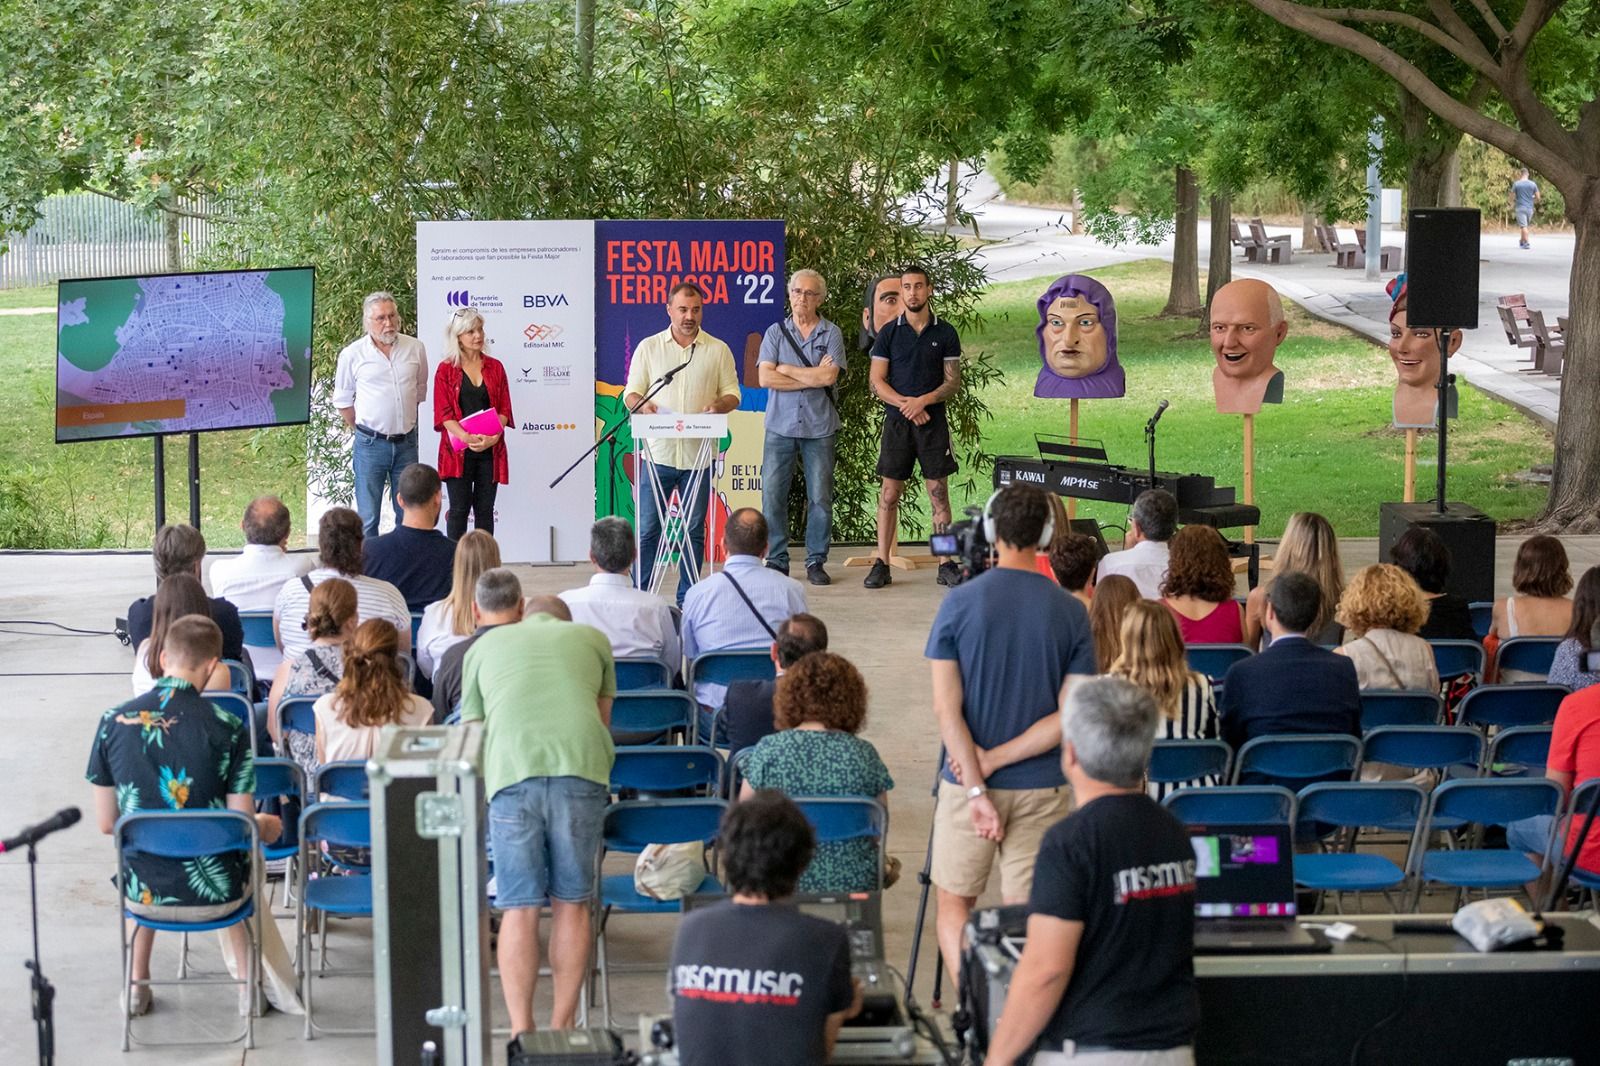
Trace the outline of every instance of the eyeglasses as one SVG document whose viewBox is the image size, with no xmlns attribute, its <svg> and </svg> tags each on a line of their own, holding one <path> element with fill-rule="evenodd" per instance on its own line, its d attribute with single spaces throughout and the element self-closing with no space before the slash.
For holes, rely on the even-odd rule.
<svg viewBox="0 0 1600 1066">
<path fill-rule="evenodd" d="M 796 297 L 804 297 L 814 299 L 821 299 L 824 295 L 823 293 L 815 290 L 805 289 L 790 289 L 790 295 Z"/>
<path fill-rule="evenodd" d="M 460 319 L 470 317 L 481 317 L 479 313 L 475 307 L 467 307 L 456 310 L 453 314 L 453 318 Z"/>
</svg>

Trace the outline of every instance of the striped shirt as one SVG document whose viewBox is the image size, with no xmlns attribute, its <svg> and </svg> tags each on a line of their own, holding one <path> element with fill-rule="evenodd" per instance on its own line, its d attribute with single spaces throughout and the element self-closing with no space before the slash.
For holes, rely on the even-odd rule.
<svg viewBox="0 0 1600 1066">
<path fill-rule="evenodd" d="M 358 599 L 358 619 L 363 622 L 373 618 L 383 618 L 393 623 L 402 635 L 402 647 L 408 643 L 410 630 L 410 614 L 403 596 L 395 586 L 389 582 L 364 576 L 352 576 L 327 567 L 319 567 L 304 575 L 313 586 L 336 576 L 354 585 Z M 285 659 L 304 651 L 311 643 L 311 638 L 303 626 L 309 605 L 310 592 L 303 580 L 297 579 L 284 582 L 273 609 Z"/>
</svg>

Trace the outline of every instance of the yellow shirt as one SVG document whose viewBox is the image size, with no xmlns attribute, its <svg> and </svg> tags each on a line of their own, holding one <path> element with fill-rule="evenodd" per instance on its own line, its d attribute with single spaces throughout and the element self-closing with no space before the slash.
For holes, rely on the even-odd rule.
<svg viewBox="0 0 1600 1066">
<path fill-rule="evenodd" d="M 680 346 L 669 329 L 642 340 L 634 350 L 625 392 L 644 396 L 658 379 L 687 360 L 690 364 L 651 400 L 664 412 L 700 413 L 722 396 L 740 397 L 741 393 L 732 353 L 724 342 L 702 331 L 691 346 Z M 679 469 L 693 469 L 702 443 L 694 439 L 656 439 L 649 441 L 651 458 L 658 464 Z"/>
</svg>

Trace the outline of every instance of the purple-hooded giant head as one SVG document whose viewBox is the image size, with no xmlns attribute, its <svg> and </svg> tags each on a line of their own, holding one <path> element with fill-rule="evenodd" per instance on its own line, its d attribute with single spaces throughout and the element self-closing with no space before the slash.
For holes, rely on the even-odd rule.
<svg viewBox="0 0 1600 1066">
<path fill-rule="evenodd" d="M 1113 297 L 1103 285 L 1089 276 L 1073 274 L 1055 280 L 1038 299 L 1039 324 L 1036 330 L 1042 363 L 1033 394 L 1038 397 L 1075 399 L 1122 397 L 1125 393 L 1125 375 L 1116 355 L 1116 315 Z"/>
</svg>

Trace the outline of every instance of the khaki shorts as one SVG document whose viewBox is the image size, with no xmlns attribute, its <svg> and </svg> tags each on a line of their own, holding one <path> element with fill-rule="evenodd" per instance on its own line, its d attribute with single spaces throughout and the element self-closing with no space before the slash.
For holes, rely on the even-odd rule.
<svg viewBox="0 0 1600 1066">
<path fill-rule="evenodd" d="M 1009 902 L 1026 902 L 1030 891 L 1036 857 L 1045 832 L 1069 813 L 1072 799 L 1067 785 L 1050 788 L 1014 790 L 992 789 L 987 793 L 999 813 L 1004 832 L 1000 843 L 979 838 L 972 826 L 965 788 L 941 777 L 935 810 L 931 879 L 937 887 L 957 895 L 975 898 L 982 895 L 998 854 L 1002 900 Z"/>
</svg>

